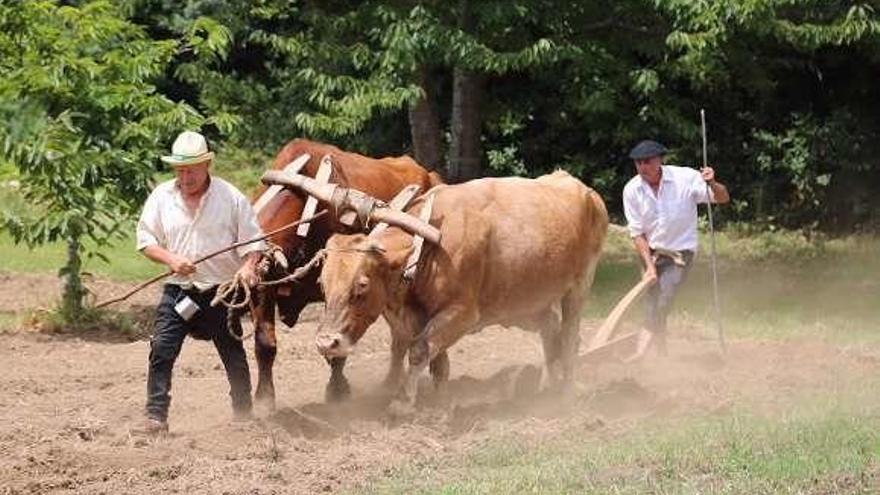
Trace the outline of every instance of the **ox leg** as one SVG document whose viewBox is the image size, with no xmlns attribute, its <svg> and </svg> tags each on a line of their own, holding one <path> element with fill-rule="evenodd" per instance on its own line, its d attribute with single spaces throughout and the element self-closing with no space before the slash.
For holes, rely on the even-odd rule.
<svg viewBox="0 0 880 495">
<path fill-rule="evenodd" d="M 559 361 L 560 357 L 561 345 L 560 338 L 561 324 L 560 319 L 556 311 L 551 307 L 536 316 L 527 325 L 526 329 L 538 332 L 542 341 L 545 365 L 545 374 L 548 380 L 552 383 L 558 382 L 561 377 L 562 371 Z"/>
<path fill-rule="evenodd" d="M 563 302 L 563 319 L 558 341 L 558 357 L 562 370 L 562 383 L 566 385 L 572 382 L 573 377 L 575 357 L 578 351 L 580 343 L 580 334 L 579 329 L 582 300 L 581 294 L 577 294 L 577 297 L 571 296 L 572 301 L 568 303 L 569 296 L 566 296 L 566 301 Z"/>
<path fill-rule="evenodd" d="M 325 390 L 325 402 L 338 402 L 347 399 L 351 394 L 350 384 L 344 374 L 344 369 L 347 357 L 335 357 L 327 360 L 331 368 L 331 375 Z"/>
<path fill-rule="evenodd" d="M 277 346 L 274 315 L 275 309 L 275 295 L 273 290 L 264 290 L 257 297 L 252 314 L 255 326 L 254 340 L 256 361 L 258 366 L 258 382 L 255 394 L 255 399 L 259 405 L 271 411 L 275 409 L 275 392 L 273 378 L 273 366 L 277 351 Z"/>
<path fill-rule="evenodd" d="M 561 361 L 563 384 L 568 385 L 573 382 L 575 359 L 578 353 L 580 342 L 580 318 L 595 274 L 596 262 L 591 263 L 584 279 L 574 288 L 565 295 L 562 301 L 562 321 L 559 339 L 559 357 Z"/>
<path fill-rule="evenodd" d="M 423 331 L 423 335 L 415 339 L 409 350 L 409 369 L 397 397 L 393 400 L 389 407 L 389 412 L 394 416 L 404 416 L 413 414 L 417 395 L 418 380 L 425 368 L 436 358 L 470 330 L 478 323 L 478 313 L 474 310 L 467 310 L 452 308 L 437 314 L 430 320 Z"/>
<path fill-rule="evenodd" d="M 441 390 L 448 381 L 450 370 L 448 354 L 445 350 L 438 353 L 434 359 L 430 361 L 429 369 L 436 389 Z"/>
<path fill-rule="evenodd" d="M 392 332 L 391 353 L 391 358 L 388 373 L 384 381 L 384 386 L 390 390 L 396 390 L 400 385 L 401 377 L 403 370 L 403 362 L 410 344 L 409 340 L 397 337 Z"/>
</svg>

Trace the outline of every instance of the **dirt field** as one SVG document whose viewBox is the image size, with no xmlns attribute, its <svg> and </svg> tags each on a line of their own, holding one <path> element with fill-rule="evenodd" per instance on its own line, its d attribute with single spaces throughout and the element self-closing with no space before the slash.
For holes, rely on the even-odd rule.
<svg viewBox="0 0 880 495">
<path fill-rule="evenodd" d="M 808 390 L 832 393 L 845 383 L 880 372 L 880 349 L 844 349 L 818 344 L 784 344 L 750 341 L 731 341 L 725 362 L 720 359 L 715 342 L 701 338 L 698 329 L 678 329 L 670 343 L 670 357 L 627 367 L 616 364 L 579 371 L 575 393 L 564 400 L 552 394 L 515 393 L 513 375 L 524 365 L 541 363 L 539 337 L 519 331 L 489 328 L 460 342 L 451 353 L 450 402 L 438 401 L 425 377 L 420 410 L 411 423 L 389 424 L 383 412 L 387 396 L 379 385 L 386 371 L 388 338 L 384 323 L 371 329 L 349 362 L 348 374 L 353 386 L 353 399 L 343 405 L 325 405 L 322 397 L 328 369 L 313 347 L 314 319 L 319 308 L 312 307 L 296 331 L 281 330 L 276 372 L 278 410 L 271 414 L 261 411 L 253 422 L 232 423 L 225 376 L 212 344 L 188 339 L 175 369 L 170 436 L 147 440 L 131 433 L 143 416 L 148 341 L 130 341 L 100 333 L 76 337 L 19 329 L 0 336 L 0 493 L 305 493 L 334 492 L 355 486 L 398 465 L 435 456 L 459 453 L 492 437 L 513 432 L 538 438 L 557 435 L 576 425 L 594 424 L 596 433 L 624 431 L 645 416 L 673 417 L 682 414 L 713 414 L 736 405 L 775 410 Z M 46 276 L 0 275 L 0 312 L 13 313 L 44 304 L 58 295 L 57 279 Z M 109 295 L 127 287 L 104 282 L 97 287 L 101 295 Z M 135 305 L 152 305 L 156 291 L 138 296 Z M 596 322 L 584 322 L 584 337 Z"/>
</svg>

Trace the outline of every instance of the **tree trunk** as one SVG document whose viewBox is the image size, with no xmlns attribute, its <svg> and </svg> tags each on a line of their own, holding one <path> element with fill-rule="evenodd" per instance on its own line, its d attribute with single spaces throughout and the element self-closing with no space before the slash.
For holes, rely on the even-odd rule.
<svg viewBox="0 0 880 495">
<path fill-rule="evenodd" d="M 418 75 L 418 83 L 425 93 L 425 97 L 409 108 L 409 119 L 415 159 L 423 166 L 430 170 L 438 171 L 445 176 L 448 172 L 445 168 L 443 161 L 442 136 L 439 116 L 436 109 L 434 89 L 428 69 L 421 68 Z"/>
<path fill-rule="evenodd" d="M 448 163 L 448 174 L 447 179 L 451 182 L 460 182 L 482 176 L 481 115 L 480 105 L 483 89 L 483 75 L 456 67 L 453 74 L 453 96 L 451 122 L 451 148 Z M 459 5 L 459 21 L 461 29 L 466 32 L 472 31 L 473 22 L 468 0 L 460 0 Z"/>
<path fill-rule="evenodd" d="M 451 148 L 448 166 L 450 182 L 461 182 L 482 176 L 481 112 L 480 107 L 480 102 L 482 94 L 482 76 L 466 70 L 456 68 L 454 72 L 453 91 L 453 103 L 451 121 Z"/>
<path fill-rule="evenodd" d="M 82 262 L 80 254 L 81 246 L 79 235 L 72 235 L 68 237 L 67 246 L 67 262 L 61 271 L 61 275 L 65 278 L 64 291 L 62 297 L 62 314 L 65 321 L 71 323 L 78 321 L 82 315 L 84 310 L 83 303 L 85 292 L 82 282 L 81 276 Z"/>
</svg>

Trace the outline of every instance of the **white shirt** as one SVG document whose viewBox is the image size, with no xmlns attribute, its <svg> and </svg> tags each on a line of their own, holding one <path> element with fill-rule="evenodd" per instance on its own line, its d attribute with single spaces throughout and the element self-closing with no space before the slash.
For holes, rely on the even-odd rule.
<svg viewBox="0 0 880 495">
<path fill-rule="evenodd" d="M 232 185 L 220 178 L 211 176 L 208 189 L 202 197 L 197 211 L 191 217 L 175 179 L 165 182 L 155 188 L 146 201 L 137 226 L 137 249 L 141 250 L 152 245 L 158 245 L 172 252 L 186 257 L 191 261 L 237 242 L 252 239 L 262 234 L 253 209 L 245 196 Z M 185 276 L 175 274 L 170 277 L 169 283 L 203 290 L 229 280 L 243 264 L 243 258 L 247 253 L 264 249 L 264 242 L 260 241 L 231 250 L 196 265 L 195 273 Z"/>
<path fill-rule="evenodd" d="M 628 228 L 632 238 L 644 234 L 650 247 L 677 251 L 688 250 L 696 252 L 698 244 L 697 225 L 697 203 L 706 203 L 714 198 L 698 170 L 685 167 L 663 165 L 660 186 L 655 194 L 650 185 L 637 174 L 626 184 L 623 194 L 624 211 L 628 222 Z"/>
</svg>

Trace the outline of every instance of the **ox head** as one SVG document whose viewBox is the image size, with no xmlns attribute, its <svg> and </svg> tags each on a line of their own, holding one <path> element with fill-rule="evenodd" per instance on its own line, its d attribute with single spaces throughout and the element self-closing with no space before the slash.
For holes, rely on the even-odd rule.
<svg viewBox="0 0 880 495">
<path fill-rule="evenodd" d="M 347 356 L 369 326 L 375 321 L 393 298 L 399 286 L 402 269 L 410 249 L 387 250 L 379 240 L 362 235 L 338 235 L 330 237 L 325 250 L 325 257 L 320 278 L 326 304 L 324 314 L 318 328 L 316 342 L 317 350 L 327 358 Z"/>
</svg>

